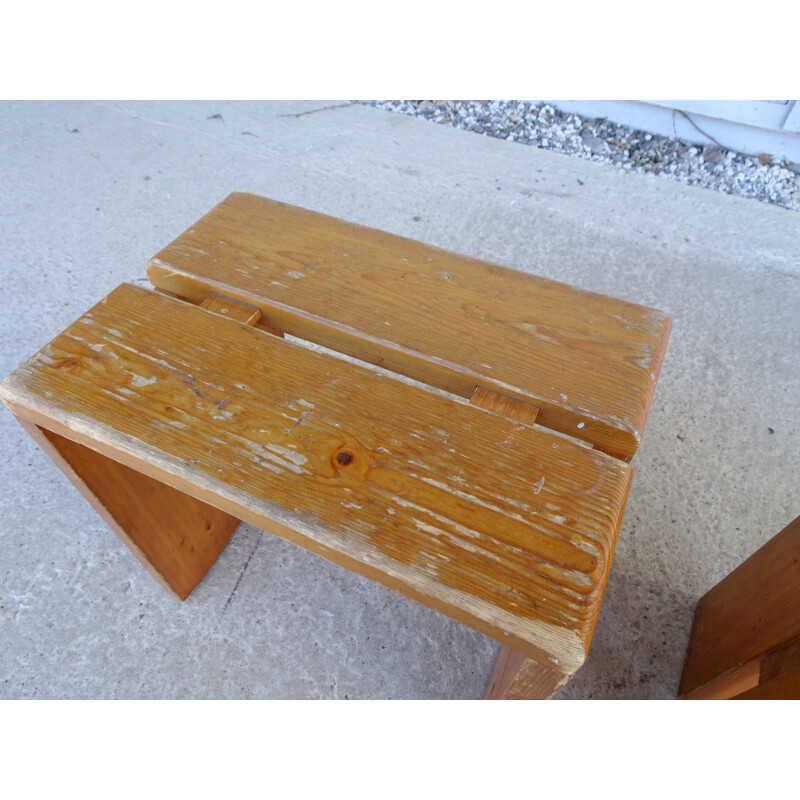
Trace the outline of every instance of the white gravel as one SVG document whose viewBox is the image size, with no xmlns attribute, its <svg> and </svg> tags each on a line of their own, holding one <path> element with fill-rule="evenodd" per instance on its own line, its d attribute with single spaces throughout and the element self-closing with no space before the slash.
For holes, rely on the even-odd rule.
<svg viewBox="0 0 800 800">
<path fill-rule="evenodd" d="M 758 158 L 713 145 L 703 146 L 618 125 L 607 120 L 586 118 L 576 114 L 562 112 L 547 103 L 534 104 L 521 101 L 370 101 L 366 104 L 499 138 L 535 146 L 586 159 L 615 165 L 621 169 L 662 175 L 681 182 L 781 206 L 800 212 L 800 164 L 760 163 Z"/>
</svg>

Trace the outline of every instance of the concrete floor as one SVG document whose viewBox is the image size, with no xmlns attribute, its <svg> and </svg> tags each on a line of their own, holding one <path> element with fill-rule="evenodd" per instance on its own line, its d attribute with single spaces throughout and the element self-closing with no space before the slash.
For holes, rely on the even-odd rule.
<svg viewBox="0 0 800 800">
<path fill-rule="evenodd" d="M 232 190 L 249 191 L 660 309 L 673 316 L 674 327 L 643 444 L 633 463 L 636 475 L 588 662 L 560 698 L 675 698 L 695 602 L 704 592 L 799 513 L 800 407 L 800 214 L 360 106 L 320 103 L 5 103 L 0 108 L 0 228 L 4 298 L 0 370 L 4 376 L 121 281 L 144 281 L 144 261 Z M 498 645 L 478 633 L 245 524 L 190 598 L 180 605 L 163 592 L 4 409 L 0 414 L 0 698 L 480 698 Z"/>
</svg>

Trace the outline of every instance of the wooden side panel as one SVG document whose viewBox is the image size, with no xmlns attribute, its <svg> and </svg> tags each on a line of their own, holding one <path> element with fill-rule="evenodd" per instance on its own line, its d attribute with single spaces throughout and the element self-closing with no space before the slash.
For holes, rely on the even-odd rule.
<svg viewBox="0 0 800 800">
<path fill-rule="evenodd" d="M 486 687 L 484 699 L 501 700 L 521 700 L 550 699 L 570 680 L 571 673 L 565 674 L 552 664 L 540 664 L 503 644 L 498 654 L 495 665 Z"/>
<path fill-rule="evenodd" d="M 637 449 L 650 408 L 671 324 L 664 313 L 444 251 L 424 244 L 251 195 L 234 193 L 148 262 L 148 274 L 154 285 L 198 302 L 212 290 L 258 307 L 268 325 L 470 399 L 476 384 L 538 407 L 540 425 L 577 437 L 621 458 L 630 458 Z"/>
<path fill-rule="evenodd" d="M 698 602 L 679 693 L 684 696 L 725 672 L 784 645 L 800 634 L 800 516 L 791 523 L 715 586 Z"/>
<path fill-rule="evenodd" d="M 69 439 L 20 418 L 21 424 L 62 470 L 104 520 L 111 527 L 156 580 L 171 594 L 180 600 L 184 600 L 201 579 L 222 550 L 239 524 L 238 519 Z"/>
<path fill-rule="evenodd" d="M 551 655 L 568 669 L 581 665 L 596 618 L 632 474 L 629 465 L 587 447 L 328 355 L 229 321 L 194 306 L 127 284 L 109 295 L 0 385 L 0 394 L 14 413 L 92 448 L 214 506 L 268 529 L 464 622 L 541 661 Z"/>
</svg>

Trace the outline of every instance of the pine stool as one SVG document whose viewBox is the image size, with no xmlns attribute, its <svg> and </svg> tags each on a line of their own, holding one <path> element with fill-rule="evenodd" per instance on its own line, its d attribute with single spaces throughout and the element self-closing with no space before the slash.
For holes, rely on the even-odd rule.
<svg viewBox="0 0 800 800">
<path fill-rule="evenodd" d="M 671 320 L 658 311 L 584 291 L 255 196 L 233 193 L 151 260 L 146 271 L 156 291 L 128 284 L 118 287 L 3 381 L 0 391 L 5 404 L 165 589 L 181 600 L 189 596 L 243 519 L 473 627 L 503 643 L 486 697 L 550 697 L 585 662 L 632 476 L 629 462 L 640 442 L 668 337 Z"/>
</svg>

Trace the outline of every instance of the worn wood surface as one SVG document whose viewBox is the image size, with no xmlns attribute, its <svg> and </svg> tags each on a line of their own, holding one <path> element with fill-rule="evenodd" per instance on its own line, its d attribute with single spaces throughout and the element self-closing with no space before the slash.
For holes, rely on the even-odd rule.
<svg viewBox="0 0 800 800">
<path fill-rule="evenodd" d="M 549 699 L 567 682 L 572 674 L 565 674 L 551 663 L 545 667 L 506 645 L 502 645 L 499 651 L 485 690 L 483 698 L 492 700 L 511 699 Z M 475 390 L 471 399 L 471 404 L 513 420 L 528 425 L 534 425 L 539 409 L 529 404 L 483 388 L 479 386 Z"/>
<path fill-rule="evenodd" d="M 20 418 L 22 425 L 72 482 L 100 516 L 122 540 L 162 587 L 179 600 L 184 600 L 200 581 L 227 543 L 239 524 L 239 519 L 183 493 L 155 479 L 122 464 L 85 446 Z"/>
<path fill-rule="evenodd" d="M 798 517 L 703 596 L 696 609 L 679 694 L 685 696 L 726 672 L 785 645 L 800 634 L 800 517 Z"/>
<path fill-rule="evenodd" d="M 609 453 L 629 459 L 637 449 L 652 400 L 670 328 L 670 319 L 660 312 L 438 249 L 424 244 L 248 194 L 232 194 L 149 261 L 148 274 L 153 284 L 199 303 L 211 290 L 259 307 L 267 324 L 294 336 L 318 343 L 470 399 L 476 385 L 525 401 L 539 408 L 538 424 L 582 439 Z"/>
<path fill-rule="evenodd" d="M 557 659 L 561 669 L 574 671 L 582 663 L 593 630 L 631 478 L 628 464 L 580 444 L 280 338 L 145 289 L 123 284 L 0 384 L 0 395 L 15 414 L 95 450 L 216 507 L 284 537 L 470 625 L 544 664 Z"/>
</svg>

